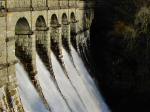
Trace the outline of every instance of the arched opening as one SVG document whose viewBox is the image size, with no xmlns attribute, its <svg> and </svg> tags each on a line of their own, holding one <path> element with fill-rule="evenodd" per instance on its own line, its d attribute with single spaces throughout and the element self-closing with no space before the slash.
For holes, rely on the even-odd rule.
<svg viewBox="0 0 150 112">
<path fill-rule="evenodd" d="M 69 24 L 68 19 L 66 14 L 64 13 L 62 16 L 62 41 L 63 47 L 68 51 L 66 52 L 70 52 L 69 41 Z"/>
<path fill-rule="evenodd" d="M 87 44 L 86 48 L 89 48 L 90 42 L 90 32 L 89 34 L 92 20 L 91 19 L 91 15 L 90 11 L 86 11 L 84 16 L 85 20 L 85 28 L 84 26 L 85 32 L 84 33 L 86 40 L 86 44 Z"/>
<path fill-rule="evenodd" d="M 90 28 L 91 23 L 90 19 L 91 21 L 91 16 L 90 11 L 85 11 L 84 16 L 83 15 L 84 21 L 83 20 L 84 24 L 84 28 L 85 30 Z"/>
<path fill-rule="evenodd" d="M 24 66 L 25 70 L 30 74 L 32 74 L 33 70 L 32 61 L 32 37 L 31 39 L 32 32 L 29 25 L 28 20 L 27 22 L 26 18 L 22 17 L 24 18 L 21 18 L 17 21 L 15 29 L 15 54 L 16 56 Z M 32 75 L 29 75 L 31 79 L 32 81 Z"/>
<path fill-rule="evenodd" d="M 53 26 L 51 27 L 57 27 L 59 23 L 58 19 L 56 14 L 53 14 L 51 17 L 51 22 L 49 23 Z"/>
<path fill-rule="evenodd" d="M 36 24 L 36 50 L 39 56 L 49 70 L 49 65 L 50 65 L 48 61 L 49 60 L 48 53 L 48 49 L 47 44 L 48 46 L 48 41 L 47 32 L 48 28 L 46 24 L 45 20 L 43 16 L 39 16 L 37 19 Z"/>
<path fill-rule="evenodd" d="M 83 15 L 83 21 L 82 19 L 83 25 L 83 29 L 81 30 L 79 39 L 78 46 L 80 54 L 80 55 L 84 61 L 84 62 L 87 67 L 88 69 L 90 65 L 89 61 L 90 57 L 90 49 L 89 51 L 90 47 L 90 34 L 89 29 L 90 31 L 91 19 L 90 21 L 91 17 L 90 19 L 91 16 L 89 11 L 85 11 Z"/>
<path fill-rule="evenodd" d="M 60 61 L 61 54 L 60 47 L 60 34 L 59 29 L 60 25 L 57 18 L 56 14 L 53 14 L 51 18 L 51 23 L 50 21 L 51 27 L 51 35 L 50 33 L 51 37 L 51 48 L 54 53 L 59 61 Z"/>
<path fill-rule="evenodd" d="M 34 52 L 36 52 L 32 50 L 34 43 L 33 45 L 31 35 L 33 34 L 29 26 L 28 21 L 24 18 L 20 18 L 17 23 L 16 26 L 15 31 L 15 35 L 16 39 L 15 44 L 16 55 L 19 59 L 23 65 L 26 71 L 28 72 L 30 80 L 31 80 L 38 93 L 43 101 L 43 103 L 47 106 L 47 103 L 45 99 L 41 90 L 41 88 L 36 78 L 36 76 L 35 78 L 37 72 L 34 70 L 36 69 L 35 64 L 35 57 L 36 59 Z M 42 22 L 42 17 L 39 17 L 37 20 L 36 25 L 37 30 L 43 29 L 42 28 L 41 26 L 45 26 L 44 22 Z M 38 45 L 43 43 L 43 41 L 41 41 L 44 37 L 42 39 L 39 37 L 43 37 L 42 36 L 38 37 L 36 39 L 37 47 Z M 49 107 L 46 108 L 50 109 L 49 108 Z"/>
<path fill-rule="evenodd" d="M 70 26 L 70 30 L 71 42 L 74 48 L 77 50 L 77 44 L 76 35 L 77 37 L 76 25 L 77 21 L 74 13 L 72 12 L 70 16 L 71 21 Z"/>
</svg>

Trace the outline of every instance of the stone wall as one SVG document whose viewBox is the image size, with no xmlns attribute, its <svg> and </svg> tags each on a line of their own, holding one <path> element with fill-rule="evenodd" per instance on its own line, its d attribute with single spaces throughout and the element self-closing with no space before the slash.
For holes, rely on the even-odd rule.
<svg viewBox="0 0 150 112">
<path fill-rule="evenodd" d="M 44 41 L 45 45 L 43 45 L 47 54 L 47 55 L 43 56 L 49 59 L 50 59 L 50 52 L 51 40 L 52 34 L 51 36 L 51 31 L 57 27 L 58 33 L 58 38 L 55 38 L 56 41 L 58 39 L 59 44 L 61 47 L 62 35 L 67 32 L 68 37 L 68 41 L 70 41 L 70 24 L 75 24 L 75 31 L 76 35 L 80 35 L 79 31 L 84 33 L 85 29 L 89 29 L 89 25 L 90 25 L 93 18 L 93 10 L 92 8 L 93 4 L 88 3 L 88 4 L 83 1 L 73 0 L 67 0 L 69 1 L 63 0 L 58 1 L 56 0 L 7 0 L 7 3 L 5 0 L 1 0 L 3 1 L 0 1 L 0 90 L 3 90 L 2 92 L 0 91 L 0 107 L 5 104 L 6 108 L 5 109 L 10 112 L 12 111 L 13 112 L 17 110 L 20 112 L 24 111 L 18 93 L 15 65 L 17 63 L 16 54 L 15 41 L 18 45 L 20 44 L 24 44 L 21 46 L 25 46 L 28 48 L 30 47 L 27 44 L 27 47 L 24 41 L 23 43 L 19 43 L 20 39 L 17 43 L 16 37 L 25 36 L 27 37 L 30 36 L 30 42 L 31 42 L 30 46 L 31 59 L 30 66 L 32 66 L 32 70 L 28 71 L 30 72 L 29 74 L 32 81 L 35 86 L 38 90 L 42 97 L 42 94 L 40 90 L 39 91 L 40 86 L 37 82 L 35 77 L 36 73 L 36 48 L 37 36 L 39 32 L 45 32 L 47 33 L 41 35 L 48 38 Z M 16 32 L 17 23 L 24 18 L 29 26 L 29 30 L 26 30 L 26 28 L 23 28 L 24 31 L 20 31 L 18 34 L 18 29 Z M 40 27 L 40 31 L 37 27 L 36 24 L 37 20 L 40 16 L 44 19 L 45 23 L 45 27 Z M 52 15 L 56 14 L 57 20 L 58 20 L 56 26 L 51 24 L 52 19 Z M 66 14 L 68 23 L 61 23 L 63 22 L 62 17 L 63 14 Z M 71 13 L 74 13 L 75 17 L 75 21 L 71 21 Z M 86 17 L 87 12 L 91 13 L 88 15 L 90 16 L 88 20 L 87 21 Z M 14 105 L 10 104 L 10 99 L 13 99 Z M 20 29 L 22 25 L 20 22 L 19 25 L 19 29 Z M 67 29 L 69 31 L 62 31 L 62 30 L 67 28 Z M 85 25 L 85 22 L 88 22 L 88 25 Z M 50 64 L 45 61 L 46 65 Z M 67 27 L 63 27 L 61 26 L 67 25 Z M 47 66 L 50 71 L 50 66 Z M 5 103 L 6 101 L 7 105 Z"/>
</svg>

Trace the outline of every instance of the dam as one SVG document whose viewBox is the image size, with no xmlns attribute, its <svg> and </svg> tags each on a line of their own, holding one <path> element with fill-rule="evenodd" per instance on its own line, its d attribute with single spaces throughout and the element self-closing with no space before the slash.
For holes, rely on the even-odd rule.
<svg viewBox="0 0 150 112">
<path fill-rule="evenodd" d="M 84 53 L 88 48 L 87 42 L 89 41 L 90 37 L 90 28 L 94 15 L 93 11 L 94 3 L 93 1 L 76 0 L 0 0 L 0 112 L 110 112 L 101 95 L 84 62 L 84 59 L 87 59 Z M 83 59 L 83 55 L 85 58 Z"/>
</svg>

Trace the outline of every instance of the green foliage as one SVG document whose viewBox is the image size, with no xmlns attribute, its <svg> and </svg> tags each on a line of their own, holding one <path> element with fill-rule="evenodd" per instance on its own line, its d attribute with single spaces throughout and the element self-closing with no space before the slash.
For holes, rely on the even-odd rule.
<svg viewBox="0 0 150 112">
<path fill-rule="evenodd" d="M 149 34 L 150 32 L 150 8 L 148 7 L 142 7 L 138 13 L 137 13 L 135 21 L 136 30 L 137 30 L 140 35 L 140 33 Z"/>
<path fill-rule="evenodd" d="M 136 38 L 143 35 L 150 35 L 150 8 L 145 6 L 141 8 L 140 8 L 138 12 L 132 15 L 136 16 L 135 17 L 134 22 L 132 24 L 129 22 L 128 22 L 121 20 L 116 22 L 114 26 L 114 30 L 116 33 L 117 34 L 121 34 L 123 38 Z"/>
<path fill-rule="evenodd" d="M 111 77 L 114 83 L 118 82 L 120 84 L 128 86 L 131 86 L 130 83 L 134 82 L 135 80 L 136 85 L 132 85 L 133 88 L 130 89 L 132 90 L 134 88 L 138 88 L 139 91 L 145 91 L 145 90 L 150 92 L 148 87 L 150 86 L 149 79 L 150 81 L 150 75 L 149 77 L 150 71 L 150 61 L 149 63 L 150 57 L 150 7 L 143 5 L 140 9 L 140 4 L 137 4 L 137 2 L 135 2 L 137 7 L 136 12 L 133 8 L 134 12 L 135 13 L 130 13 L 130 9 L 128 7 L 134 8 L 132 6 L 125 5 L 123 8 L 123 4 L 117 7 L 121 8 L 120 9 L 120 13 L 118 17 L 117 22 L 115 21 L 114 27 L 114 31 L 110 37 L 110 42 L 109 47 L 111 48 L 108 56 L 107 59 L 112 59 L 111 66 L 112 77 Z M 122 3 L 132 3 L 127 0 L 128 1 L 119 1 Z M 139 86 L 139 81 L 141 81 L 142 80 L 141 86 L 140 84 Z"/>
</svg>

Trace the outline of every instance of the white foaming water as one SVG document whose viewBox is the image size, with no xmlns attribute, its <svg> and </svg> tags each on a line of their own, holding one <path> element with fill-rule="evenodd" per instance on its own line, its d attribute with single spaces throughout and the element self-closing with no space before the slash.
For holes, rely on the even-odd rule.
<svg viewBox="0 0 150 112">
<path fill-rule="evenodd" d="M 74 89 L 69 81 L 66 76 L 63 70 L 58 61 L 52 51 L 51 55 L 52 63 L 55 76 L 56 79 L 59 87 L 62 93 L 66 99 L 69 105 L 72 110 L 72 112 L 87 112 L 86 109 L 82 103 Z M 92 110 L 91 112 L 93 112 Z"/>
<path fill-rule="evenodd" d="M 36 59 L 36 64 L 38 72 L 37 78 L 38 78 L 43 93 L 52 111 L 53 112 L 71 112 L 69 111 L 76 112 L 110 112 L 108 108 L 102 98 L 94 82 L 90 76 L 80 57 L 73 47 L 71 47 L 71 49 L 73 60 L 75 67 L 74 66 L 68 54 L 64 49 L 62 50 L 63 54 L 63 59 L 65 63 L 65 66 L 67 70 L 68 76 L 70 78 L 70 82 L 58 61 L 53 53 L 51 55 L 52 63 L 55 76 L 56 80 L 56 82 L 54 82 L 49 71 L 46 68 L 41 60 L 37 54 Z M 33 85 L 28 77 L 28 73 L 24 70 L 23 66 L 19 63 L 17 64 L 16 65 L 16 73 L 18 81 L 19 87 L 19 91 L 22 103 L 25 110 L 25 112 L 48 112 L 41 99 Z M 60 91 L 58 89 L 55 84 L 57 83 L 58 84 Z M 68 109 L 70 108 L 72 109 L 70 110 Z"/>
<path fill-rule="evenodd" d="M 101 111 L 104 112 L 110 112 L 110 111 L 105 103 L 102 98 L 102 97 L 99 92 L 97 88 L 95 83 L 88 72 L 85 66 L 84 65 L 84 64 L 80 57 L 74 48 L 71 46 L 71 52 L 75 66 L 76 68 L 80 74 L 80 75 L 84 82 L 86 86 L 91 93 L 95 98 L 93 99 L 97 99 L 97 101 L 100 107 L 101 107 Z"/>
<path fill-rule="evenodd" d="M 67 70 L 68 75 L 72 83 L 78 92 L 78 93 L 80 96 L 82 100 L 88 111 L 89 112 L 101 112 L 101 110 L 99 106 L 96 102 L 95 99 L 92 98 L 91 95 L 87 89 L 84 83 L 83 82 L 83 81 L 80 77 L 73 64 L 71 61 L 71 60 L 67 52 L 62 48 L 63 58 L 63 60 L 65 64 L 65 66 Z"/>
<path fill-rule="evenodd" d="M 36 63 L 38 72 L 37 76 L 41 86 L 42 90 L 43 93 L 50 107 L 52 112 L 70 112 L 70 109 L 69 111 L 68 107 L 60 94 L 57 89 L 53 81 L 50 73 L 46 68 L 42 61 L 39 57 L 40 56 L 36 55 Z"/>
<path fill-rule="evenodd" d="M 34 87 L 28 77 L 28 75 L 26 71 L 24 70 L 23 66 L 19 63 L 17 64 L 16 65 L 16 73 L 19 87 L 19 91 L 22 103 L 25 110 L 25 112 L 48 112 L 48 111 L 45 107 L 42 101 Z"/>
</svg>

